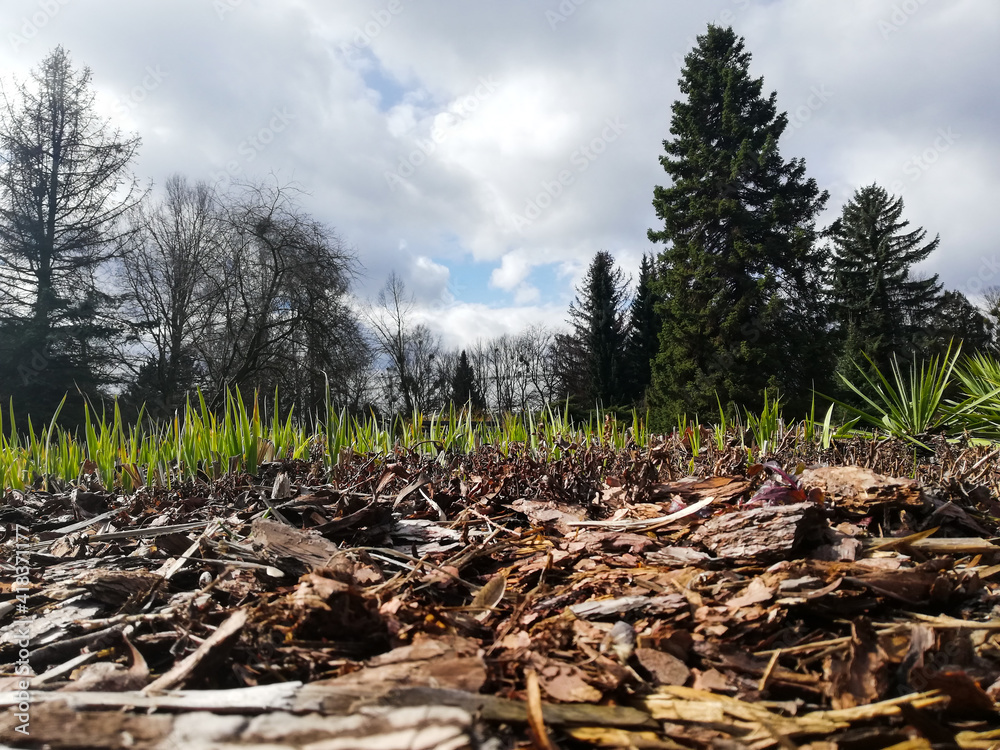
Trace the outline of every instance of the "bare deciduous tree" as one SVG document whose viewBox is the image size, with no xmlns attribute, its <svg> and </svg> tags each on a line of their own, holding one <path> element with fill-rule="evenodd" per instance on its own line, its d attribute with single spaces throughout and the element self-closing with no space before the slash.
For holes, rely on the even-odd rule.
<svg viewBox="0 0 1000 750">
<path fill-rule="evenodd" d="M 468 350 L 468 357 L 473 366 L 478 381 L 477 385 L 486 398 L 490 409 L 496 412 L 535 411 L 542 408 L 557 398 L 557 378 L 550 353 L 553 345 L 553 334 L 544 327 L 535 326 L 515 335 L 505 334 L 495 338 L 478 342 Z"/>
<path fill-rule="evenodd" d="M 166 181 L 164 198 L 158 204 L 144 207 L 133 215 L 135 230 L 123 253 L 121 277 L 128 294 L 127 307 L 139 332 L 135 338 L 143 351 L 135 381 L 136 395 L 142 400 L 154 398 L 168 411 L 178 407 L 186 391 L 198 382 L 196 354 L 192 343 L 199 338 L 212 306 L 212 300 L 204 280 L 206 270 L 216 256 L 220 230 L 214 192 L 205 182 L 191 186 L 181 175 L 174 175 Z"/>
<path fill-rule="evenodd" d="M 402 414 L 409 415 L 416 411 L 425 412 L 441 406 L 445 384 L 435 361 L 441 352 L 441 342 L 425 325 L 412 323 L 414 301 L 406 290 L 404 281 L 393 271 L 377 297 L 376 304 L 370 307 L 367 318 L 377 349 L 389 362 L 382 390 L 390 410 L 396 410 L 397 400 Z"/>
<path fill-rule="evenodd" d="M 142 371 L 156 375 L 136 384 L 136 398 L 172 405 L 192 385 L 201 385 L 216 405 L 232 387 L 280 390 L 285 403 L 310 410 L 323 402 L 328 381 L 336 404 L 356 408 L 365 397 L 370 356 L 359 321 L 347 300 L 355 260 L 336 234 L 300 210 L 293 189 L 270 184 L 244 185 L 222 194 L 202 185 L 191 188 L 179 177 L 168 182 L 165 202 L 138 215 L 137 240 L 131 244 L 122 266 L 134 307 L 142 312 L 149 352 Z"/>
<path fill-rule="evenodd" d="M 300 210 L 290 188 L 262 184 L 242 186 L 234 195 L 227 195 L 220 208 L 221 236 L 218 255 L 205 271 L 205 282 L 212 306 L 199 340 L 195 343 L 218 402 L 227 387 L 269 385 L 279 380 L 289 366 L 304 366 L 314 373 L 314 387 L 322 377 L 321 366 L 331 361 L 318 350 L 342 335 L 345 350 L 361 342 L 356 323 L 344 299 L 349 287 L 354 260 L 338 236 Z"/>
</svg>

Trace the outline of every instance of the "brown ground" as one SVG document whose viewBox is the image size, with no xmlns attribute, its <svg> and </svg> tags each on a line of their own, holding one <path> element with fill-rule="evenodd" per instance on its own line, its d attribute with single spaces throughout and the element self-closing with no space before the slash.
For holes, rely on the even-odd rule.
<svg viewBox="0 0 1000 750">
<path fill-rule="evenodd" d="M 9 492 L 0 514 L 7 532 L 0 588 L 1 742 L 11 746 L 119 748 L 311 748 L 612 747 L 767 748 L 1000 747 L 1000 615 L 998 611 L 1000 450 L 939 444 L 935 455 L 918 455 L 902 442 L 846 441 L 823 453 L 778 446 L 772 463 L 747 465 L 746 451 L 734 444 L 691 457 L 688 441 L 676 435 L 641 450 L 566 447 L 560 461 L 543 462 L 488 446 L 471 455 L 346 456 L 332 476 L 305 461 L 268 463 L 261 474 L 118 496 L 91 483 L 63 492 Z"/>
</svg>

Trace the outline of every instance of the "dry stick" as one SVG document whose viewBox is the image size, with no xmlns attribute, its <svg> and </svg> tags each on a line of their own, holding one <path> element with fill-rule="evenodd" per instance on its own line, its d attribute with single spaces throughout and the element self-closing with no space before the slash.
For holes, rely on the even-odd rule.
<svg viewBox="0 0 1000 750">
<path fill-rule="evenodd" d="M 176 532 L 189 531 L 205 527 L 213 521 L 200 521 L 167 526 L 147 527 L 95 535 L 88 538 L 88 542 L 114 541 L 120 539 L 160 536 Z"/>
<path fill-rule="evenodd" d="M 647 519 L 641 519 L 626 521 L 573 521 L 567 522 L 567 526 L 608 527 L 630 529 L 651 529 L 655 527 L 693 514 L 705 508 L 715 500 L 715 496 L 709 496 L 677 512 L 664 516 Z"/>
<path fill-rule="evenodd" d="M 767 686 L 768 681 L 777 663 L 778 659 L 782 652 L 782 649 L 777 649 L 773 653 L 765 670 L 758 683 L 758 692 L 763 693 Z"/>
<path fill-rule="evenodd" d="M 193 652 L 186 657 L 167 672 L 155 680 L 143 689 L 143 694 L 147 695 L 172 688 L 188 679 L 193 672 L 205 659 L 210 657 L 216 648 L 228 650 L 229 646 L 242 629 L 247 620 L 247 610 L 240 609 L 235 612 L 226 620 Z"/>
<path fill-rule="evenodd" d="M 222 558 L 208 558 L 190 555 L 182 555 L 177 557 L 186 560 L 190 560 L 220 566 L 233 568 L 256 569 L 270 571 L 268 574 L 275 578 L 283 577 L 284 573 L 274 566 L 264 564 L 245 561 Z M 274 572 L 281 573 L 281 575 L 273 574 Z"/>
<path fill-rule="evenodd" d="M 971 629 L 972 630 L 996 630 L 1000 629 L 1000 619 L 995 619 L 987 621 L 967 621 L 945 615 L 934 616 L 917 613 L 909 613 L 909 616 L 927 623 L 932 627 L 945 628 Z"/>
<path fill-rule="evenodd" d="M 798 750 L 798 746 L 786 735 L 780 732 L 780 730 L 771 723 L 762 718 L 758 718 L 757 721 L 774 739 L 778 745 L 786 750 Z"/>
<path fill-rule="evenodd" d="M 93 652 L 110 646 L 119 640 L 126 624 L 115 624 L 109 627 L 89 632 L 82 635 L 58 641 L 39 647 L 31 652 L 29 659 L 34 665 L 60 661 L 65 658 L 79 654 L 82 648 L 86 647 Z"/>
<path fill-rule="evenodd" d="M 980 468 L 984 464 L 988 461 L 1000 455 L 1000 447 L 985 456 L 978 461 L 968 470 L 970 474 Z"/>
<path fill-rule="evenodd" d="M 80 540 L 86 543 L 94 543 L 124 539 L 152 537 L 165 535 L 177 532 L 192 531 L 206 526 L 211 521 L 200 521 L 167 526 L 134 528 L 120 531 L 85 536 Z M 78 527 L 85 529 L 109 514 L 105 514 L 101 516 L 57 531 Z M 53 539 L 27 545 L 27 549 L 32 551 L 42 549 L 53 544 Z M 117 513 L 116 510 L 109 513 Z"/>
<path fill-rule="evenodd" d="M 98 657 L 98 652 L 94 651 L 89 651 L 80 654 L 61 664 L 50 668 L 43 673 L 32 678 L 29 684 L 29 689 L 38 690 L 45 684 L 70 673 L 78 667 Z"/>
<path fill-rule="evenodd" d="M 163 611 L 153 613 L 131 614 L 120 614 L 107 618 L 90 620 L 88 624 L 98 627 L 108 627 L 123 623 L 128 624 L 151 622 L 156 622 L 162 620 L 176 619 L 177 616 L 172 607 L 168 607 Z"/>
<path fill-rule="evenodd" d="M 298 681 L 229 689 L 167 691 L 165 695 L 147 696 L 137 691 L 110 692 L 102 691 L 86 691 L 67 693 L 39 691 L 31 699 L 40 705 L 50 703 L 64 703 L 71 709 L 112 709 L 170 711 L 204 711 L 252 716 L 278 711 L 328 716 L 354 715 L 369 707 L 376 710 L 415 707 L 454 707 L 478 714 L 486 721 L 509 724 L 526 722 L 527 715 L 525 702 L 465 691 L 425 687 L 405 687 L 393 682 L 377 682 L 370 686 L 303 685 Z M 644 711 L 626 706 L 610 706 L 543 703 L 543 715 L 549 726 L 603 726 L 654 730 L 661 726 Z M 0 708 L 17 706 L 20 701 L 15 691 L 0 692 Z"/>
<path fill-rule="evenodd" d="M 526 670 L 527 718 L 534 745 L 539 750 L 556 750 L 549 737 L 544 721 L 540 689 L 537 675 L 534 670 L 530 668 Z"/>
<path fill-rule="evenodd" d="M 799 653 L 824 648 L 831 646 L 838 646 L 851 640 L 851 636 L 845 636 L 821 641 L 816 641 L 774 649 L 761 650 L 753 653 L 754 656 L 761 656 L 778 652 L 785 654 Z M 876 630 L 876 634 L 880 636 L 890 634 L 899 630 L 902 626 L 895 624 L 891 624 L 887 627 Z"/>
<path fill-rule="evenodd" d="M 166 581 L 170 579 L 186 565 L 188 559 L 191 559 L 191 555 L 199 548 L 202 541 L 215 531 L 214 527 L 210 523 L 198 538 L 187 548 L 183 554 L 179 556 L 165 567 L 162 574 L 164 580 Z"/>
<path fill-rule="evenodd" d="M 92 526 L 96 526 L 118 514 L 119 510 L 113 509 L 95 517 L 52 530 L 52 532 L 59 534 L 67 534 L 82 530 Z M 51 540 L 46 541 L 48 544 Z"/>
<path fill-rule="evenodd" d="M 822 662 L 826 658 L 846 649 L 852 637 L 847 637 L 844 643 L 838 645 L 832 646 L 797 661 L 797 669 L 802 670 L 806 670 L 814 664 Z"/>
<path fill-rule="evenodd" d="M 405 578 L 402 570 L 379 585 L 367 591 L 373 596 L 377 596 L 385 589 L 398 582 L 401 583 L 401 579 Z M 411 566 L 406 566 L 405 570 L 407 571 L 406 576 L 410 575 Z"/>
<path fill-rule="evenodd" d="M 444 565 L 449 565 L 460 570 L 469 561 L 481 555 L 486 553 L 485 547 L 490 542 L 500 533 L 501 529 L 497 529 L 482 541 L 478 543 L 476 547 L 472 549 L 468 549 L 445 561 Z M 489 550 L 490 553 L 511 545 L 509 542 L 502 542 Z"/>
<path fill-rule="evenodd" d="M 852 576 L 845 576 L 844 581 L 862 588 L 867 588 L 876 593 L 912 606 L 920 606 L 921 603 L 896 592 L 878 585 L 870 581 L 866 581 Z"/>
<path fill-rule="evenodd" d="M 490 518 L 480 513 L 473 508 L 468 508 L 467 510 L 474 515 L 483 520 L 490 526 L 496 527 L 497 529 L 502 530 L 517 539 L 522 539 L 522 533 L 516 530 L 512 530 Z"/>
<path fill-rule="evenodd" d="M 408 577 L 413 575 L 418 571 L 420 566 L 424 565 L 450 577 L 456 581 L 464 585 L 473 592 L 478 591 L 481 587 L 465 580 L 440 566 L 430 563 L 425 559 L 417 558 L 390 548 L 361 546 L 349 548 L 364 550 L 370 552 L 381 553 L 385 555 L 396 555 L 404 558 L 414 563 L 414 564 Z M 376 558 L 383 561 L 399 565 L 404 565 L 401 561 L 382 558 Z M 378 591 L 383 585 L 373 591 Z"/>
</svg>

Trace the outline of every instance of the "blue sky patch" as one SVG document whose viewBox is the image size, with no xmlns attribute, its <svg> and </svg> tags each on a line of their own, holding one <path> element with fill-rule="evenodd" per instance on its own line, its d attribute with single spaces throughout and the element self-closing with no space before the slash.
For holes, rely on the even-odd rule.
<svg viewBox="0 0 1000 750">
<path fill-rule="evenodd" d="M 384 70 L 376 58 L 372 57 L 373 64 L 362 71 L 362 77 L 367 87 L 379 94 L 380 110 L 387 111 L 402 101 L 408 90 L 396 79 Z"/>
<path fill-rule="evenodd" d="M 466 302 L 482 304 L 498 307 L 513 306 L 517 289 L 507 290 L 489 285 L 493 271 L 500 267 L 500 263 L 493 261 L 476 261 L 467 256 L 461 260 L 435 258 L 435 262 L 447 266 L 450 272 L 449 290 L 454 298 Z M 523 283 L 536 288 L 540 291 L 539 300 L 557 299 L 567 295 L 565 279 L 560 276 L 560 264 L 552 263 L 533 267 Z"/>
</svg>

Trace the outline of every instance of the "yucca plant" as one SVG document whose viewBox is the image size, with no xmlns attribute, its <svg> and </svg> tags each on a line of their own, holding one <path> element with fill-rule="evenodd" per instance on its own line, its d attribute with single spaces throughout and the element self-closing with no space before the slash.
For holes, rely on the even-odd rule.
<svg viewBox="0 0 1000 750">
<path fill-rule="evenodd" d="M 864 383 L 858 385 L 841 374 L 841 379 L 861 400 L 866 406 L 861 408 L 832 399 L 838 405 L 872 427 L 893 437 L 905 439 L 924 449 L 931 450 L 925 441 L 928 435 L 941 434 L 952 436 L 964 432 L 980 406 L 1000 392 L 1000 388 L 978 397 L 970 397 L 958 402 L 946 400 L 946 396 L 954 383 L 954 377 L 961 350 L 961 344 L 953 348 L 950 343 L 943 356 L 936 355 L 918 364 L 915 357 L 905 376 L 897 358 L 893 357 L 891 363 L 891 380 L 865 355 L 875 375 L 869 374 L 858 362 L 853 362 Z"/>
<path fill-rule="evenodd" d="M 956 369 L 955 374 L 961 383 L 964 397 L 975 406 L 963 412 L 961 418 L 967 431 L 981 439 L 996 440 L 1000 439 L 1000 362 L 994 356 L 979 352 L 972 356 L 966 357 Z"/>
</svg>

